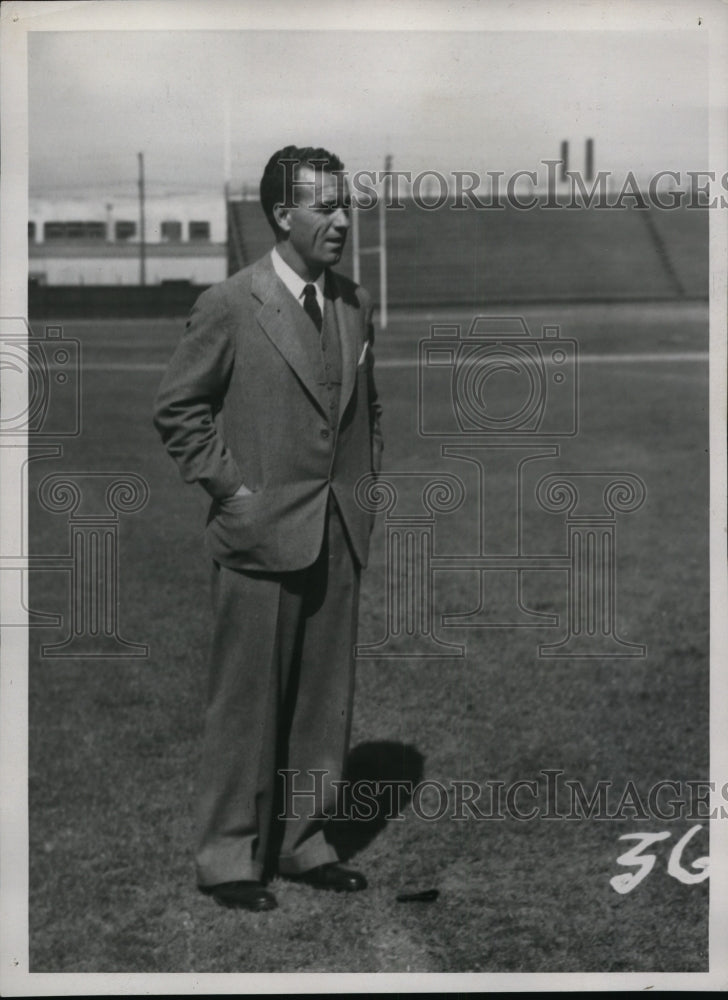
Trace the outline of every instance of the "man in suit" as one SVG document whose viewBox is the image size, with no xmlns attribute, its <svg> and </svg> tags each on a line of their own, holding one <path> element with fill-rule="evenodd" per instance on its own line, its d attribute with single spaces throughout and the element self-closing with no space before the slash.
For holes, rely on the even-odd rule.
<svg viewBox="0 0 728 1000">
<path fill-rule="evenodd" d="M 205 538 L 213 561 L 214 624 L 197 819 L 197 874 L 199 887 L 223 905 L 261 911 L 278 905 L 264 882 L 270 872 L 324 889 L 355 892 L 367 886 L 363 875 L 342 867 L 322 828 L 335 803 L 333 781 L 341 779 L 349 739 L 354 683 L 354 657 L 360 570 L 366 564 L 373 517 L 356 503 L 355 484 L 379 469 L 382 443 L 373 368 L 372 304 L 365 290 L 329 269 L 341 259 L 350 223 L 350 199 L 341 161 L 327 150 L 288 146 L 270 157 L 261 181 L 261 204 L 276 237 L 273 252 L 200 295 L 162 382 L 155 405 L 154 422 L 186 482 L 198 482 L 212 497 Z M 298 795 L 282 821 L 278 772 L 294 773 L 296 793 L 318 788 L 317 796 Z"/>
</svg>

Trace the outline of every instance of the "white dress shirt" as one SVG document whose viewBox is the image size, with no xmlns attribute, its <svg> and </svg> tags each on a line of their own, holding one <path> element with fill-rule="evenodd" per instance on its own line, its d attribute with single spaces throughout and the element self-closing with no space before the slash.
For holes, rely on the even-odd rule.
<svg viewBox="0 0 728 1000">
<path fill-rule="evenodd" d="M 313 284 L 316 290 L 316 298 L 323 317 L 324 311 L 324 299 L 325 271 L 321 273 L 315 282 L 308 282 L 303 280 L 283 259 L 275 247 L 271 253 L 271 259 L 275 272 L 303 308 L 304 294 L 304 289 L 307 284 Z"/>
</svg>

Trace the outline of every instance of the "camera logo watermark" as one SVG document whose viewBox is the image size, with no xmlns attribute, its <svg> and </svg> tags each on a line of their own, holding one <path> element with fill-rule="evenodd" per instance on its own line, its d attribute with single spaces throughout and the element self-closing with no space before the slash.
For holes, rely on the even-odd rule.
<svg viewBox="0 0 728 1000">
<path fill-rule="evenodd" d="M 81 432 L 81 354 L 79 340 L 64 338 L 62 328 L 58 326 L 46 326 L 43 337 L 36 337 L 25 320 L 18 317 L 0 318 L 0 367 L 3 377 L 3 410 L 0 419 L 0 435 L 7 436 L 27 435 L 32 438 L 43 437 L 58 438 L 78 436 Z"/>
<path fill-rule="evenodd" d="M 577 342 L 560 338 L 559 326 L 544 326 L 540 339 L 532 336 L 522 317 L 477 317 L 465 332 L 459 324 L 431 326 L 431 338 L 420 343 L 418 414 L 420 433 L 424 436 L 482 436 L 497 435 L 565 437 L 576 435 L 578 428 Z M 441 402 L 445 396 L 453 402 L 451 406 L 443 408 Z"/>
<path fill-rule="evenodd" d="M 459 472 L 393 471 L 360 480 L 355 493 L 362 509 L 384 513 L 385 545 L 385 635 L 378 641 L 357 646 L 358 657 L 463 657 L 467 647 L 455 630 L 478 628 L 562 628 L 558 641 L 539 643 L 538 655 L 543 658 L 645 657 L 645 645 L 624 640 L 618 633 L 617 598 L 618 518 L 639 509 L 646 499 L 646 484 L 633 473 L 603 470 L 546 473 L 531 487 L 534 463 L 561 458 L 561 443 L 578 435 L 580 411 L 578 342 L 561 336 L 559 325 L 546 325 L 535 336 L 522 316 L 476 316 L 470 325 L 433 323 L 429 337 L 420 341 L 418 360 L 418 430 L 422 440 L 439 446 L 440 458 L 460 463 Z M 470 517 L 463 469 L 478 470 L 475 500 L 477 538 L 475 548 L 465 553 L 443 554 L 437 540 L 439 516 Z M 437 573 L 468 572 L 478 581 L 477 604 L 473 610 L 437 612 Z M 524 543 L 528 508 L 561 518 L 565 526 L 566 549 L 533 553 Z M 524 592 L 528 574 L 556 570 L 563 581 L 564 615 L 529 608 Z M 507 501 L 503 500 L 503 483 L 511 483 Z"/>
<path fill-rule="evenodd" d="M 28 553 L 23 546 L 28 533 L 29 468 L 32 462 L 63 458 L 63 441 L 82 434 L 81 343 L 65 336 L 60 326 L 45 326 L 43 336 L 37 336 L 25 319 L 18 317 L 0 318 L 0 372 L 3 390 L 0 435 L 6 491 L 4 519 L 13 529 L 4 531 L 0 570 L 4 575 L 3 626 L 57 628 L 65 623 L 66 635 L 61 641 L 41 646 L 42 656 L 95 658 L 148 656 L 147 645 L 128 641 L 119 634 L 120 516 L 137 512 L 146 505 L 149 494 L 148 483 L 135 473 L 86 471 L 47 474 L 38 488 L 37 499 L 42 510 L 67 516 L 69 539 L 67 553 Z M 68 581 L 68 610 L 65 615 L 28 608 L 26 597 L 28 572 L 64 572 Z"/>
</svg>

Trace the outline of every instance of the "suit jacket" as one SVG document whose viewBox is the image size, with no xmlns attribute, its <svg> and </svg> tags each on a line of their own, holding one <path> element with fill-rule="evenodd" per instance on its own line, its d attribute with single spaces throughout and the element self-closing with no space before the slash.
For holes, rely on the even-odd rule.
<svg viewBox="0 0 728 1000">
<path fill-rule="evenodd" d="M 342 381 L 337 430 L 330 428 L 325 386 L 319 385 L 310 348 L 312 330 L 309 318 L 276 274 L 269 255 L 204 292 L 195 303 L 183 335 L 160 386 L 154 409 L 154 423 L 186 482 L 199 482 L 213 497 L 206 530 L 208 549 L 215 560 L 235 570 L 292 571 L 310 565 L 320 554 L 330 490 L 335 494 L 353 549 L 361 565 L 366 565 L 373 515 L 361 509 L 353 493 L 360 477 L 379 470 L 382 442 L 379 424 L 380 409 L 374 382 L 372 308 L 368 293 L 345 277 L 328 272 L 327 294 L 332 297 L 341 343 Z M 243 483 L 252 491 L 249 495 L 232 496 Z"/>
</svg>

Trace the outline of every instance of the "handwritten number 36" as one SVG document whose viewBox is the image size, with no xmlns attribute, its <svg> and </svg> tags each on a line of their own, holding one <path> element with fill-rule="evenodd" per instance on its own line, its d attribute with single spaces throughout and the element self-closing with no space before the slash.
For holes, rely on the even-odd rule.
<svg viewBox="0 0 728 1000">
<path fill-rule="evenodd" d="M 617 863 L 627 866 L 635 866 L 637 871 L 617 875 L 610 879 L 610 884 L 615 891 L 621 894 L 626 894 L 636 887 L 651 871 L 656 861 L 656 855 L 640 853 L 652 844 L 670 837 L 669 831 L 660 833 L 635 833 L 622 835 L 619 840 L 637 840 L 637 844 L 617 859 Z M 681 861 L 684 848 L 698 830 L 702 828 L 699 824 L 692 827 L 674 846 L 671 852 L 668 864 L 668 874 L 684 884 L 694 884 L 704 881 L 709 875 L 709 857 L 696 858 L 690 866 L 698 871 L 690 871 L 682 866 Z"/>
</svg>

